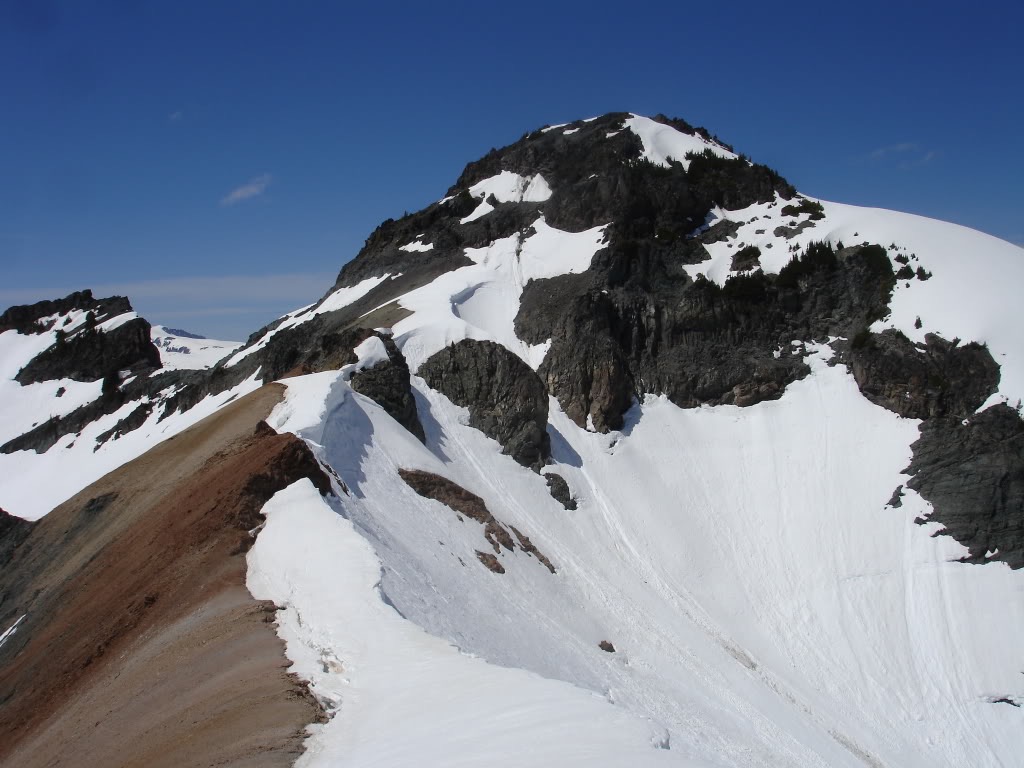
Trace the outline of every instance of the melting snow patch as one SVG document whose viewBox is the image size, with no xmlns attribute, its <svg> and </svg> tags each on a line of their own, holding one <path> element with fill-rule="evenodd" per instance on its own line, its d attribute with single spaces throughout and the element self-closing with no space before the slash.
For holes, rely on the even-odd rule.
<svg viewBox="0 0 1024 768">
<path fill-rule="evenodd" d="M 491 194 L 500 202 L 543 202 L 550 198 L 551 190 L 544 178 L 540 174 L 527 178 L 509 171 L 502 171 L 498 175 L 485 179 L 470 187 L 469 192 L 475 197 L 486 199 Z"/>
<path fill-rule="evenodd" d="M 418 240 L 399 247 L 399 249 L 408 252 L 426 252 L 433 249 L 433 243 L 425 244 Z"/>
<path fill-rule="evenodd" d="M 688 153 L 699 154 L 708 150 L 722 158 L 735 159 L 737 155 L 712 142 L 707 141 L 699 136 L 683 133 L 672 127 L 638 115 L 634 115 L 625 121 L 625 125 L 641 139 L 643 146 L 642 157 L 658 165 L 668 167 L 670 159 L 681 163 L 685 169 L 689 167 L 689 161 L 685 158 Z"/>
</svg>

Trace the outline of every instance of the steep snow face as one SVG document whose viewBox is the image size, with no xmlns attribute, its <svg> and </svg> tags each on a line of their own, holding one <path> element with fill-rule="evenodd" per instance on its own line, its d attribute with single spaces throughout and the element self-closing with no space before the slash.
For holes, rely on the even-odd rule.
<svg viewBox="0 0 1024 768">
<path fill-rule="evenodd" d="M 1020 574 L 999 563 L 981 567 L 955 562 L 966 551 L 932 524 L 917 525 L 931 505 L 907 490 L 898 509 L 887 505 L 908 466 L 919 425 L 867 402 L 844 366 L 830 364 L 831 349 L 796 341 L 786 353 L 804 356 L 813 371 L 775 402 L 683 410 L 653 395 L 630 411 L 624 431 L 603 435 L 578 428 L 551 398 L 549 429 L 555 462 L 543 471 L 564 477 L 579 507 L 569 512 L 549 495 L 545 479 L 502 455 L 498 444 L 468 426 L 468 414 L 413 376 L 425 446 L 347 385 L 345 371 L 287 380 L 290 394 L 269 420 L 273 427 L 301 435 L 344 484 L 330 518 L 325 503 L 307 496 L 271 509 L 271 516 L 295 515 L 291 526 L 267 527 L 259 542 L 278 558 L 259 564 L 260 590 L 287 606 L 280 629 L 292 657 L 337 716 L 312 739 L 307 765 L 343 764 L 348 753 L 396 766 L 417 748 L 438 758 L 478 754 L 484 731 L 429 751 L 418 735 L 446 733 L 463 706 L 480 706 L 490 717 L 509 718 L 543 763 L 573 762 L 572 739 L 552 740 L 539 721 L 522 721 L 469 697 L 466 691 L 493 690 L 494 666 L 469 664 L 449 673 L 452 700 L 433 707 L 412 704 L 434 691 L 434 677 L 407 669 L 409 621 L 481 660 L 574 686 L 551 691 L 568 722 L 578 717 L 576 688 L 591 692 L 650 727 L 622 726 L 626 739 L 593 764 L 623 765 L 622 744 L 642 750 L 628 761 L 725 766 L 1000 766 L 1012 764 L 1024 748 L 1017 707 L 1002 702 L 1024 702 L 1016 638 L 1024 627 Z M 928 330 L 952 337 L 974 327 L 1004 368 L 1001 396 L 1014 392 L 1014 349 L 1001 347 L 1022 321 L 1011 301 L 970 306 L 973 316 L 914 328 L 917 314 L 951 299 L 938 273 L 981 287 L 977 276 L 1019 269 L 1019 250 L 975 235 L 961 242 L 948 224 L 823 202 L 824 219 L 780 211 L 789 203 L 777 200 L 740 211 L 717 211 L 708 225 L 726 218 L 741 223 L 736 236 L 708 246 L 709 260 L 685 268 L 724 284 L 740 246 L 758 245 L 761 269 L 775 274 L 811 240 L 886 243 L 895 268 L 920 265 L 933 276 L 899 281 L 888 322 L 918 339 Z M 410 314 L 392 330 L 413 371 L 434 352 L 462 338 L 494 339 L 537 368 L 547 347 L 525 345 L 513 332 L 523 285 L 529 280 L 586 270 L 603 242 L 603 227 L 580 233 L 559 232 L 540 218 L 532 229 L 466 252 L 473 262 L 399 298 Z M 482 498 L 497 521 L 524 534 L 555 565 L 554 575 L 524 551 L 492 551 L 479 524 L 416 492 L 400 478 L 400 468 L 440 474 Z M 340 609 L 361 617 L 345 631 L 315 584 L 351 582 L 335 570 L 340 559 L 356 563 L 354 532 L 371 546 L 360 606 Z M 392 736 L 388 753 L 379 753 L 385 696 L 403 711 L 409 736 Z M 499 685 L 516 712 L 543 710 L 511 677 Z M 289 559 L 319 548 L 347 555 L 298 565 Z M 959 255 L 981 249 L 996 254 L 984 267 Z M 423 670 L 439 656 L 419 645 Z M 480 553 L 496 557 L 502 573 L 486 568 Z M 392 654 L 375 657 L 365 636 Z M 367 347 L 359 356 L 375 360 L 381 351 Z M 606 723 L 607 710 L 594 710 L 594 723 Z"/>
<path fill-rule="evenodd" d="M 264 347 L 277 332 L 302 324 L 321 314 L 342 309 L 366 295 L 376 287 L 392 277 L 391 273 L 380 276 L 368 278 L 354 286 L 339 288 L 327 296 L 320 304 L 303 307 L 284 316 L 275 327 L 265 332 L 255 343 L 240 350 L 224 364 L 229 367 L 237 364 L 250 355 Z"/>
<path fill-rule="evenodd" d="M 460 221 L 464 224 L 476 220 L 493 211 L 495 207 L 486 199 L 493 195 L 498 202 L 543 202 L 551 197 L 551 189 L 540 173 L 529 178 L 507 171 L 502 171 L 500 174 L 480 181 L 469 188 L 470 194 L 481 199 L 481 203 L 467 216 Z"/>
<path fill-rule="evenodd" d="M 210 368 L 223 358 L 242 346 L 242 342 L 214 340 L 190 335 L 185 335 L 164 326 L 152 326 L 151 339 L 159 350 L 163 370 L 194 370 Z"/>
<path fill-rule="evenodd" d="M 625 126 L 639 137 L 643 145 L 643 158 L 660 166 L 668 167 L 671 160 L 681 163 L 684 169 L 689 169 L 689 161 L 686 157 L 688 153 L 700 154 L 707 150 L 723 158 L 735 159 L 737 155 L 716 143 L 706 140 L 699 136 L 683 133 L 672 127 L 635 114 L 625 121 Z"/>
<path fill-rule="evenodd" d="M 0 334 L 0 444 L 5 443 L 53 416 L 64 416 L 79 407 L 95 400 L 101 394 L 101 381 L 81 382 L 69 379 L 45 381 L 22 386 L 13 378 L 35 357 L 56 343 L 56 329 L 64 325 L 62 320 L 53 330 L 39 334 L 22 334 L 13 329 Z M 79 327 L 84 320 L 85 312 L 77 312 L 65 328 Z M 0 507 L 10 510 L 0 500 Z M 1 492 L 6 483 L 0 483 Z"/>
<path fill-rule="evenodd" d="M 400 305 L 413 313 L 393 327 L 395 339 L 413 371 L 429 357 L 446 346 L 466 338 L 498 341 L 536 369 L 542 361 L 547 344 L 529 345 L 519 340 L 514 331 L 514 319 L 518 313 L 523 288 L 529 280 L 585 271 L 590 265 L 594 254 L 604 246 L 604 226 L 577 233 L 565 232 L 551 227 L 540 217 L 528 231 L 497 240 L 483 249 L 466 248 L 466 254 L 475 264 L 444 274 L 429 284 L 398 298 Z"/>
<path fill-rule="evenodd" d="M 1000 401 L 1015 405 L 1024 398 L 1024 348 L 1019 341 L 1024 322 L 1024 307 L 1017 297 L 1017 287 L 1024 284 L 1024 249 L 1004 241 L 954 224 L 899 212 L 820 201 L 825 219 L 812 221 L 809 214 L 782 215 L 786 201 L 777 200 L 736 211 L 716 210 L 709 226 L 724 220 L 741 223 L 735 237 L 705 246 L 710 260 L 684 267 L 691 275 L 702 274 L 721 285 L 728 279 L 733 255 L 746 245 L 760 248 L 759 266 L 767 273 L 777 274 L 793 255 L 791 249 L 802 250 L 813 240 L 854 245 L 870 243 L 886 246 L 895 271 L 908 266 L 915 276 L 897 281 L 888 317 L 872 325 L 873 332 L 895 327 L 914 341 L 923 341 L 926 333 L 935 333 L 945 338 L 985 343 L 1002 370 L 998 393 L 984 406 Z M 789 230 L 789 236 L 774 233 L 780 226 Z M 919 267 L 926 280 L 916 274 Z"/>
<path fill-rule="evenodd" d="M 650 731 L 624 730 L 629 744 L 670 746 L 671 763 L 727 766 L 1008 765 L 1024 746 L 1014 707 L 992 702 L 1021 696 L 1016 638 L 1024 627 L 1024 606 L 1011 599 L 1021 579 L 1002 564 L 980 567 L 950 562 L 964 552 L 955 542 L 913 522 L 928 506 L 911 492 L 898 510 L 885 506 L 908 461 L 918 425 L 866 402 L 843 366 L 828 366 L 829 350 L 811 347 L 806 354 L 814 372 L 778 400 L 743 409 L 729 406 L 683 410 L 655 396 L 634 408 L 625 431 L 601 436 L 578 428 L 551 403 L 555 470 L 566 479 L 580 506 L 567 512 L 548 495 L 544 480 L 501 454 L 499 445 L 466 425 L 467 414 L 416 380 L 418 407 L 429 438 L 425 447 L 333 372 L 288 380 L 289 395 L 268 422 L 305 438 L 348 487 L 332 517 L 319 500 L 284 501 L 270 513 L 292 523 L 268 526 L 257 543 L 279 559 L 258 565 L 262 595 L 288 606 L 281 628 L 291 655 L 339 715 L 313 739 L 307 765 L 330 764 L 344 754 L 378 754 L 385 696 L 407 715 L 380 765 L 400 765 L 420 733 L 446 734 L 462 706 L 484 706 L 466 692 L 487 690 L 509 705 L 536 708 L 512 676 L 497 688 L 492 667 L 465 664 L 448 678 L 453 700 L 437 707 L 412 705 L 438 685 L 426 669 L 447 651 L 402 622 L 384 604 L 457 648 L 502 666 L 523 669 L 591 691 L 652 726 Z M 490 549 L 478 524 L 413 491 L 397 475 L 401 467 L 441 474 L 481 497 L 497 520 L 522 532 L 555 564 L 556 575 L 522 552 L 500 551 L 501 575 L 484 568 L 475 555 Z M 513 720 L 549 761 L 573 741 L 549 742 L 539 722 Z M 323 590 L 322 584 L 350 584 L 337 563 L 365 562 L 360 590 Z M 368 549 L 356 558 L 355 530 L 370 543 L 384 570 L 381 578 Z M 567 689 L 558 689 L 564 717 L 574 722 L 578 711 Z M 466 734 L 461 749 L 478 750 L 481 742 Z M 360 632 L 367 610 L 379 618 Z M 623 765 L 617 754 L 594 764 Z M 423 639 L 412 655 L 407 634 Z M 597 648 L 604 639 L 614 644 L 615 654 Z"/>
<path fill-rule="evenodd" d="M 65 435 L 46 452 L 22 451 L 0 455 L 0 507 L 12 514 L 31 520 L 38 519 L 101 477 L 140 455 L 158 443 L 197 423 L 234 399 L 261 386 L 257 373 L 232 389 L 207 397 L 185 413 L 176 412 L 161 421 L 162 402 L 174 394 L 174 388 L 167 389 L 152 399 L 128 402 L 117 410 L 94 421 L 77 434 Z M 142 426 L 121 436 L 104 435 L 139 407 L 153 406 Z M 81 405 L 100 395 L 101 382 L 71 382 L 76 385 L 74 399 Z M 23 398 L 46 398 L 46 388 L 62 382 L 45 382 L 19 388 L 24 391 L 14 393 Z M 0 420 L 7 432 L 7 412 L 6 407 Z M 4 380 L 2 384 L 7 392 L 14 392 L 7 384 L 18 384 Z M 43 408 L 32 413 L 45 413 L 44 421 L 52 411 Z M 71 391 L 67 393 L 52 402 L 61 403 Z"/>
<path fill-rule="evenodd" d="M 406 766 L 411 765 L 502 766 L 695 765 L 654 746 L 668 746 L 664 730 L 577 688 L 520 670 L 498 667 L 472 657 L 404 619 L 380 598 L 380 561 L 339 506 L 331 507 L 306 480 L 278 493 L 263 509 L 268 521 L 248 556 L 248 586 L 254 596 L 283 606 L 278 629 L 295 661 L 294 671 L 313 682 L 312 689 L 336 716 L 324 726 L 312 726 L 313 735 L 298 766 Z"/>
</svg>

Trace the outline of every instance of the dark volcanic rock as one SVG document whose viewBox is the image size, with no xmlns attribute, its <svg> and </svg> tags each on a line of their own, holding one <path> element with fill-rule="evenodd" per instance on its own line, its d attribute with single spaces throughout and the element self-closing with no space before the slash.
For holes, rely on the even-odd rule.
<svg viewBox="0 0 1024 768">
<path fill-rule="evenodd" d="M 430 386 L 470 411 L 470 425 L 498 441 L 504 452 L 525 466 L 539 468 L 550 455 L 549 437 L 546 431 L 548 411 L 547 392 L 542 381 L 528 365 L 507 349 L 493 342 L 467 339 L 441 350 L 421 365 L 418 373 Z"/>
<path fill-rule="evenodd" d="M 393 418 L 421 441 L 425 443 L 425 434 L 418 415 L 410 383 L 410 372 L 406 360 L 391 338 L 381 337 L 389 356 L 388 362 L 381 362 L 372 368 L 361 371 L 353 375 L 350 382 L 352 389 L 374 400 Z"/>
<path fill-rule="evenodd" d="M 159 352 L 150 339 L 151 325 L 143 318 L 135 318 L 109 331 L 84 327 L 40 353 L 21 369 L 15 378 L 22 385 L 49 380 L 69 378 L 81 381 L 94 381 L 121 370 L 129 370 L 135 372 L 150 371 L 161 367 Z"/>
<path fill-rule="evenodd" d="M 74 310 L 95 312 L 98 322 L 133 310 L 127 297 L 118 296 L 101 299 L 95 299 L 89 289 L 73 293 L 61 299 L 41 301 L 30 305 L 22 305 L 10 307 L 0 317 L 0 333 L 13 329 L 24 334 L 39 333 L 53 329 L 53 321 L 42 322 L 43 318 L 61 314 L 66 314 Z"/>
<path fill-rule="evenodd" d="M 847 336 L 885 313 L 894 280 L 890 263 L 880 247 L 854 247 L 836 253 L 828 246 L 816 245 L 775 276 L 756 273 L 732 276 L 722 288 L 704 279 L 690 280 L 675 258 L 672 249 L 652 239 L 620 245 L 613 239 L 612 245 L 595 255 L 590 272 L 528 283 L 515 321 L 517 334 L 530 344 L 553 341 L 539 372 L 568 415 L 581 427 L 590 422 L 597 430 L 619 429 L 633 400 L 649 392 L 666 394 L 675 404 L 689 408 L 703 403 L 748 405 L 780 396 L 788 383 L 804 376 L 809 370 L 800 357 L 789 354 L 791 340 Z"/>
<path fill-rule="evenodd" d="M 748 246 L 739 250 L 733 255 L 730 270 L 735 272 L 752 270 L 760 266 L 760 249 L 755 246 Z"/>
<path fill-rule="evenodd" d="M 1024 422 L 1015 410 L 1000 403 L 965 420 L 957 417 L 941 417 L 929 419 L 922 426 L 920 439 L 912 446 L 914 455 L 907 473 L 914 476 L 907 484 L 933 504 L 934 511 L 925 522 L 940 522 L 946 527 L 941 534 L 950 535 L 970 550 L 964 561 L 974 563 L 1001 560 L 1015 569 L 1024 567 Z"/>
<path fill-rule="evenodd" d="M 567 510 L 573 510 L 577 509 L 577 502 L 572 496 L 567 483 L 563 477 L 556 473 L 549 472 L 544 474 L 550 494 L 557 501 Z"/>
<path fill-rule="evenodd" d="M 479 559 L 490 569 L 499 573 L 504 573 L 504 569 L 497 557 L 503 554 L 502 549 L 511 552 L 517 548 L 536 559 L 553 574 L 557 572 L 551 562 L 526 536 L 513 526 L 507 528 L 494 517 L 482 499 L 447 478 L 421 470 L 399 469 L 399 476 L 419 495 L 440 502 L 456 512 L 484 525 L 484 536 L 493 548 L 494 554 L 476 552 Z"/>
<path fill-rule="evenodd" d="M 985 346 L 973 343 L 960 346 L 957 341 L 948 342 L 934 334 L 926 334 L 924 345 L 916 345 L 898 331 L 888 330 L 878 334 L 870 334 L 851 346 L 847 355 L 852 372 L 863 394 L 871 401 L 905 417 L 924 419 L 947 415 L 963 418 L 975 412 L 998 387 L 1000 370 Z"/>
</svg>

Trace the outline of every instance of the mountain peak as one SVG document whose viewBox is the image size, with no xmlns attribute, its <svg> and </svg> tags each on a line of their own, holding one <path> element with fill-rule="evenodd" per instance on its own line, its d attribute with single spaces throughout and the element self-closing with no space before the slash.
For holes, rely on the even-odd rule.
<svg viewBox="0 0 1024 768">
<path fill-rule="evenodd" d="M 331 721 L 310 735 L 309 762 L 341 756 L 359 763 L 486 762 L 498 755 L 519 765 L 527 742 L 536 764 L 660 765 L 675 760 L 711 765 L 1006 765 L 1022 752 L 1021 729 L 1008 726 L 1009 705 L 1020 706 L 1017 596 L 1024 562 L 1024 358 L 1019 345 L 1022 250 L 955 225 L 801 196 L 782 176 L 682 120 L 615 113 L 536 131 L 467 165 L 442 200 L 378 227 L 321 300 L 288 313 L 235 347 L 152 329 L 164 367 L 138 367 L 116 381 L 24 380 L 21 361 L 51 355 L 61 319 L 21 308 L 0 335 L 3 398 L 0 507 L 33 518 L 79 492 L 62 513 L 86 522 L 107 519 L 103 474 L 141 453 L 150 479 L 161 455 L 202 463 L 180 501 L 170 492 L 165 523 L 187 532 L 206 473 L 230 472 L 232 492 L 252 502 L 237 523 L 251 594 L 274 603 L 289 657 Z M 239 473 L 221 445 L 195 457 L 191 441 L 206 442 L 257 394 L 268 410 L 241 431 Z M 274 432 L 302 456 L 302 476 L 281 476 L 257 459 Z M 0 617 L 26 648 L 43 626 L 33 612 L 8 607 Z M 192 359 L 209 346 L 209 370 L 185 370 L 168 356 Z M 11 540 L 32 543 L 44 527 L 7 526 Z M 158 596 L 139 589 L 138 612 L 157 605 Z M 33 592 L 14 585 L 12 601 L 33 604 Z M 132 499 L 120 499 L 108 514 L 132 514 Z M 257 498 L 266 522 L 252 519 Z"/>
</svg>

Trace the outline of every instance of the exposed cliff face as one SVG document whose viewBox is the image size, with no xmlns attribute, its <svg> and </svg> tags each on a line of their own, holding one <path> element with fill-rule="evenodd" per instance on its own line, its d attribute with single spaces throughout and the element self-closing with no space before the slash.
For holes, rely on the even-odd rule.
<svg viewBox="0 0 1024 768">
<path fill-rule="evenodd" d="M 86 327 L 66 339 L 62 339 L 30 361 L 18 374 L 17 381 L 23 384 L 67 378 L 82 381 L 91 381 L 110 376 L 117 377 L 120 370 L 135 373 L 148 372 L 161 367 L 159 352 L 151 341 L 151 325 L 143 318 L 134 318 L 108 331 Z"/>
<path fill-rule="evenodd" d="M 780 396 L 788 383 L 805 375 L 808 370 L 800 357 L 791 354 L 793 339 L 826 341 L 830 336 L 850 337 L 873 318 L 883 315 L 893 282 L 891 265 L 872 248 L 855 247 L 836 252 L 824 245 L 805 258 L 802 267 L 774 276 L 759 272 L 733 277 L 721 288 L 708 280 L 692 280 L 655 241 L 624 250 L 612 244 L 588 273 L 529 283 L 516 322 L 517 333 L 531 344 L 553 339 L 540 373 L 567 413 L 581 426 L 589 420 L 598 430 L 618 429 L 631 402 L 647 393 L 665 394 L 681 407 L 711 404 L 749 405 Z"/>
<path fill-rule="evenodd" d="M 1024 567 L 1024 422 L 1015 410 L 1002 403 L 966 418 L 947 416 L 932 418 L 922 424 L 921 437 L 914 445 L 914 457 L 907 472 L 913 476 L 908 485 L 932 503 L 935 511 L 923 522 L 940 522 L 945 527 L 942 533 L 953 537 L 970 550 L 965 562 L 978 563 L 1001 561 L 1016 569 Z"/>
<path fill-rule="evenodd" d="M 550 455 L 550 440 L 546 430 L 548 417 L 547 393 L 541 379 L 522 360 L 500 345 L 490 342 L 465 340 L 441 350 L 421 366 L 418 372 L 430 386 L 445 395 L 456 404 L 469 409 L 471 425 L 497 440 L 502 446 L 504 452 L 523 465 L 539 468 Z"/>
<path fill-rule="evenodd" d="M 350 381 L 352 389 L 374 400 L 393 418 L 421 441 L 425 441 L 424 431 L 416 409 L 416 405 L 410 384 L 410 372 L 406 360 L 391 338 L 381 337 L 388 355 L 388 360 L 380 362 L 370 368 L 366 368 L 354 374 Z"/>
<path fill-rule="evenodd" d="M 151 342 L 149 322 L 137 317 L 125 318 L 107 330 L 102 327 L 105 323 L 133 311 L 127 297 L 95 299 L 89 290 L 73 293 L 61 299 L 11 307 L 0 316 L 0 333 L 11 330 L 28 335 L 55 331 L 55 341 L 23 366 L 16 376 L 18 383 L 25 384 L 68 378 L 80 381 L 92 381 L 116 375 L 118 371 L 129 370 L 135 373 L 146 373 L 161 366 L 158 349 Z"/>
<path fill-rule="evenodd" d="M 916 345 L 896 330 L 860 337 L 860 344 L 851 345 L 848 355 L 852 371 L 862 392 L 871 401 L 903 416 L 922 419 L 946 416 L 964 419 L 974 413 L 996 389 L 999 381 L 999 368 L 987 350 L 976 342 L 960 346 L 958 342 L 949 342 L 933 334 L 928 334 L 924 345 Z"/>
<path fill-rule="evenodd" d="M 53 316 L 70 314 L 74 311 L 94 313 L 99 322 L 133 310 L 127 297 L 94 298 L 91 290 L 83 290 L 71 294 L 61 299 L 40 301 L 30 305 L 19 305 L 8 308 L 0 317 L 0 334 L 11 329 L 23 334 L 40 333 L 54 329 L 56 322 Z"/>
</svg>

